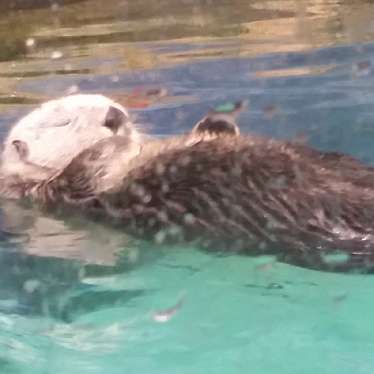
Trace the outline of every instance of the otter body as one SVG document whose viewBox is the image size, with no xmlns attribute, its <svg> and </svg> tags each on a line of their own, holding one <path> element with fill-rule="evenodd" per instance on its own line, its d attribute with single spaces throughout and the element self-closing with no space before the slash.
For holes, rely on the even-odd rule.
<svg viewBox="0 0 374 374">
<path fill-rule="evenodd" d="M 110 105 L 105 111 L 106 115 L 95 122 L 98 126 L 99 138 L 89 137 L 89 141 L 73 147 L 73 151 L 65 160 L 59 152 L 55 158 L 50 152 L 45 163 L 36 158 L 37 148 L 30 136 L 26 139 L 15 136 L 16 131 L 11 132 L 5 145 L 10 153 L 4 152 L 0 192 L 2 196 L 31 201 L 50 211 L 82 212 L 90 218 L 102 221 L 138 237 L 152 239 L 159 243 L 193 242 L 212 250 L 232 250 L 252 255 L 261 254 L 275 254 L 281 261 L 319 269 L 341 271 L 357 268 L 367 270 L 374 270 L 374 168 L 368 167 L 352 157 L 336 153 L 323 153 L 301 144 L 240 135 L 236 123 L 231 120 L 222 127 L 222 115 L 218 120 L 200 121 L 189 135 L 160 140 L 138 141 L 133 137 L 131 127 L 123 133 L 120 129 L 128 117 Z M 341 261 L 330 263 L 324 256 L 341 250 L 347 256 Z M 38 123 L 33 131 L 33 137 L 43 126 Z M 6 167 L 7 163 L 18 165 L 18 169 Z M 101 134 L 101 126 L 111 130 Z M 60 140 L 67 144 L 69 140 L 62 136 Z M 82 136 L 88 130 L 85 124 Z M 23 172 L 3 173 L 16 170 Z"/>
<path fill-rule="evenodd" d="M 59 208 L 83 211 L 90 217 L 95 217 L 139 237 L 153 239 L 159 243 L 196 242 L 209 249 L 240 251 L 247 254 L 275 254 L 281 261 L 319 269 L 342 271 L 354 268 L 371 269 L 374 264 L 374 169 L 364 165 L 350 157 L 334 153 L 323 153 L 301 145 L 247 136 L 226 136 L 212 137 L 194 134 L 160 141 L 151 141 L 128 153 L 129 142 L 120 137 L 107 138 L 82 152 L 60 173 L 41 183 L 28 186 L 23 192 L 23 196 L 37 202 L 44 208 L 55 210 Z M 333 263 L 326 262 L 323 255 L 343 251 L 347 256 L 343 262 Z"/>
</svg>

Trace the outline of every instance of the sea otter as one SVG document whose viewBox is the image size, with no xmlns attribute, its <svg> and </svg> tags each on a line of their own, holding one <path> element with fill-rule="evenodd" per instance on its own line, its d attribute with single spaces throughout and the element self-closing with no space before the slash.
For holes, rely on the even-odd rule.
<svg viewBox="0 0 374 374">
<path fill-rule="evenodd" d="M 152 239 L 159 243 L 197 242 L 200 246 L 215 250 L 239 251 L 248 255 L 272 254 L 282 261 L 311 268 L 339 271 L 354 269 L 369 270 L 374 269 L 374 169 L 349 156 L 333 153 L 324 153 L 300 144 L 252 136 L 222 134 L 218 136 L 192 133 L 188 135 L 136 144 L 121 136 L 114 136 L 101 140 L 75 157 L 66 168 L 42 182 L 25 185 L 19 188 L 20 196 L 54 212 L 82 212 L 92 219 L 98 220 L 138 237 Z M 339 250 L 345 255 L 342 260 L 331 262 L 325 255 L 335 254 Z"/>
<path fill-rule="evenodd" d="M 280 141 L 253 136 L 233 135 L 233 131 L 213 133 L 202 128 L 187 135 L 141 143 L 135 142 L 130 138 L 116 135 L 100 140 L 80 153 L 64 168 L 52 173 L 43 181 L 14 182 L 9 188 L 17 192 L 18 197 L 39 204 L 42 208 L 55 212 L 82 212 L 89 217 L 138 237 L 153 239 L 159 243 L 197 242 L 203 247 L 215 250 L 239 251 L 250 255 L 273 254 L 281 261 L 317 269 L 340 271 L 355 269 L 374 270 L 374 169 L 347 155 L 321 152 L 302 144 Z M 341 251 L 344 255 L 337 261 L 330 261 L 328 255 Z"/>
</svg>

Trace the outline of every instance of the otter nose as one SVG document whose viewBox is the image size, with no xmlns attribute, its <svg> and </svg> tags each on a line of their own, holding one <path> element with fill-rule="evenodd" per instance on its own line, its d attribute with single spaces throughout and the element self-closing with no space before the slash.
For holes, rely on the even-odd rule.
<svg viewBox="0 0 374 374">
<path fill-rule="evenodd" d="M 111 106 L 108 111 L 105 118 L 103 125 L 104 126 L 108 128 L 115 134 L 117 133 L 119 129 L 128 119 L 127 115 L 119 109 L 115 107 Z"/>
</svg>

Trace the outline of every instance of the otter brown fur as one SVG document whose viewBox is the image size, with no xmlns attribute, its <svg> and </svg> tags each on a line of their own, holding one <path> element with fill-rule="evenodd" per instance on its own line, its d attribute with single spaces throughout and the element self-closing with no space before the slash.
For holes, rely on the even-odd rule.
<svg viewBox="0 0 374 374">
<path fill-rule="evenodd" d="M 158 242 L 197 242 L 204 247 L 219 250 L 234 250 L 249 254 L 275 254 L 281 261 L 319 269 L 341 271 L 355 268 L 374 269 L 374 170 L 351 157 L 335 153 L 324 153 L 302 145 L 250 136 L 231 136 L 223 135 L 218 137 L 194 134 L 160 141 L 151 141 L 138 148 L 128 157 L 129 140 L 118 137 L 104 139 L 81 153 L 63 170 L 42 183 L 31 184 L 21 190 L 22 196 L 37 202 L 43 207 L 54 211 L 59 208 L 83 211 L 89 216 L 102 220 L 131 234 L 144 238 L 154 239 Z M 328 263 L 323 255 L 340 250 L 347 254 L 347 260 L 337 263 Z M 102 183 L 105 178 L 112 183 Z"/>
</svg>

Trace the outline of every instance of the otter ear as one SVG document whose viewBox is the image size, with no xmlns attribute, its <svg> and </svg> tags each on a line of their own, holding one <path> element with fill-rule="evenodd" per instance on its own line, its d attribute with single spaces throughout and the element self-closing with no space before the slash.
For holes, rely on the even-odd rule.
<svg viewBox="0 0 374 374">
<path fill-rule="evenodd" d="M 115 134 L 119 131 L 118 130 L 128 119 L 127 115 L 116 107 L 110 106 L 110 107 L 106 115 L 103 125 L 104 126 L 108 128 Z"/>
<path fill-rule="evenodd" d="M 26 142 L 19 140 L 15 140 L 11 143 L 12 145 L 16 151 L 21 161 L 22 160 L 26 160 L 28 156 L 29 152 L 29 150 Z"/>
</svg>

